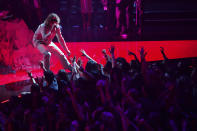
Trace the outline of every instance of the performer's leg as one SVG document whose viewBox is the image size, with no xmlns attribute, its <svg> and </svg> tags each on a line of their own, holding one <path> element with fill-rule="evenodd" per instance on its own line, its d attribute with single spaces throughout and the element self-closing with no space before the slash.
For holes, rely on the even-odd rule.
<svg viewBox="0 0 197 131">
<path fill-rule="evenodd" d="M 62 51 L 52 42 L 53 43 L 49 44 L 48 49 L 51 53 L 53 53 L 60 59 L 61 63 L 65 70 L 66 69 L 72 70 L 70 62 L 68 60 Z"/>
<path fill-rule="evenodd" d="M 46 70 L 50 70 L 50 61 L 51 53 L 49 52 L 45 52 L 44 57 L 44 65 Z"/>
<path fill-rule="evenodd" d="M 50 70 L 50 61 L 51 53 L 48 51 L 46 46 L 42 44 L 38 44 L 37 47 L 39 51 L 43 54 L 44 58 L 44 65 L 46 70 Z"/>
</svg>

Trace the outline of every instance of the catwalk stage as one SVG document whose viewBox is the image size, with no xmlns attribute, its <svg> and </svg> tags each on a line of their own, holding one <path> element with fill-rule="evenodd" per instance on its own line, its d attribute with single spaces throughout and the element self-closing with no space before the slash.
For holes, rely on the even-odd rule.
<svg viewBox="0 0 197 131">
<path fill-rule="evenodd" d="M 105 60 L 102 54 L 102 49 L 106 49 L 108 54 L 109 54 L 108 48 L 109 49 L 111 45 L 115 45 L 115 56 L 118 57 L 122 57 L 126 58 L 128 62 L 133 59 L 135 59 L 131 56 L 128 56 L 128 50 L 135 52 L 139 59 L 139 51 L 141 47 L 145 47 L 144 48 L 147 53 L 147 57 L 146 57 L 148 61 L 154 61 L 163 60 L 162 56 L 160 52 L 160 47 L 163 47 L 167 56 L 169 59 L 190 58 L 197 57 L 197 40 L 178 40 L 176 41 L 134 41 L 106 42 L 68 42 L 67 45 L 71 52 L 71 57 L 75 56 L 78 58 L 80 57 L 83 61 L 84 65 L 86 64 L 87 60 L 87 59 L 83 57 L 80 51 L 82 49 L 84 49 L 89 56 L 90 56 L 99 63 L 105 64 Z M 28 91 L 31 83 L 27 75 L 26 70 L 19 70 L 14 73 L 6 73 L 4 74 L 0 73 L 0 102 L 3 102 L 11 96 L 14 95 L 18 96 L 21 92 Z M 51 70 L 55 72 L 56 74 L 58 70 L 62 68 L 60 62 L 54 57 L 56 56 L 51 56 L 53 57 L 51 63 Z M 33 72 L 32 73 L 34 77 L 41 77 L 43 74 L 42 70 L 38 68 L 37 69 L 33 68 L 35 69 L 30 69 L 28 70 Z M 59 45 L 58 43 L 55 44 Z"/>
</svg>

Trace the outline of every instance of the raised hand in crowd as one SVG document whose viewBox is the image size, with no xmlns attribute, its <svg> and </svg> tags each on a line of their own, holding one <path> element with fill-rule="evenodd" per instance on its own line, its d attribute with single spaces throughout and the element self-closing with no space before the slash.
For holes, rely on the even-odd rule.
<svg viewBox="0 0 197 131">
<path fill-rule="evenodd" d="M 140 52 L 141 62 L 145 62 L 147 60 L 145 58 L 147 54 L 147 52 L 145 52 L 144 47 L 141 47 L 140 51 L 138 52 Z"/>
<path fill-rule="evenodd" d="M 136 61 L 137 61 L 138 65 L 140 63 L 138 58 L 137 58 L 136 54 L 128 50 L 128 55 L 130 56 L 134 56 Z"/>
<path fill-rule="evenodd" d="M 29 71 L 27 71 L 27 73 L 29 77 L 30 78 L 32 83 L 34 84 L 38 84 L 37 83 L 33 76 L 32 77 L 32 73 Z"/>
<path fill-rule="evenodd" d="M 169 60 L 168 59 L 166 55 L 163 47 L 160 47 L 160 51 L 165 61 Z"/>
<path fill-rule="evenodd" d="M 85 50 L 82 49 L 80 50 L 83 56 L 84 56 L 89 60 L 91 60 L 95 62 L 96 64 L 97 62 L 86 53 Z"/>
<path fill-rule="evenodd" d="M 44 65 L 44 62 L 43 61 L 39 61 L 41 62 L 39 63 L 42 70 L 45 72 L 47 71 Z"/>
<path fill-rule="evenodd" d="M 114 52 L 115 50 L 115 46 L 111 45 L 110 49 L 109 50 L 110 53 L 112 58 L 112 68 L 116 67 L 115 66 L 115 56 Z"/>
<path fill-rule="evenodd" d="M 105 48 L 104 50 L 103 48 L 102 53 L 104 56 L 106 60 L 107 61 L 111 61 L 111 59 L 109 55 L 107 53 Z"/>
</svg>

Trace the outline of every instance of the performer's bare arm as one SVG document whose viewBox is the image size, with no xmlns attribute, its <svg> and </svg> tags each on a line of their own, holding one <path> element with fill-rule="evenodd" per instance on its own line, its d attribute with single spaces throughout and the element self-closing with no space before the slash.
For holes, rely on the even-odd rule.
<svg viewBox="0 0 197 131">
<path fill-rule="evenodd" d="M 69 56 L 70 54 L 70 52 L 63 37 L 59 26 L 57 24 L 56 28 L 57 27 L 56 33 L 57 32 L 56 36 L 57 36 L 59 42 L 67 53 Z"/>
</svg>

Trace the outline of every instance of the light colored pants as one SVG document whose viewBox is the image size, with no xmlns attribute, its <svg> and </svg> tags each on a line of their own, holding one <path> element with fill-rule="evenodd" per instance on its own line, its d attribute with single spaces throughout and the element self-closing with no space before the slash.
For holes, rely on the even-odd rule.
<svg viewBox="0 0 197 131">
<path fill-rule="evenodd" d="M 70 71 L 70 63 L 62 51 L 52 42 L 48 45 L 49 46 L 42 44 L 37 44 L 37 46 L 36 46 L 39 51 L 44 55 L 44 65 L 47 70 L 51 69 L 50 68 L 50 60 L 51 54 L 53 54 L 57 56 L 60 60 L 62 65 L 64 68 L 65 69 L 69 69 Z"/>
</svg>

